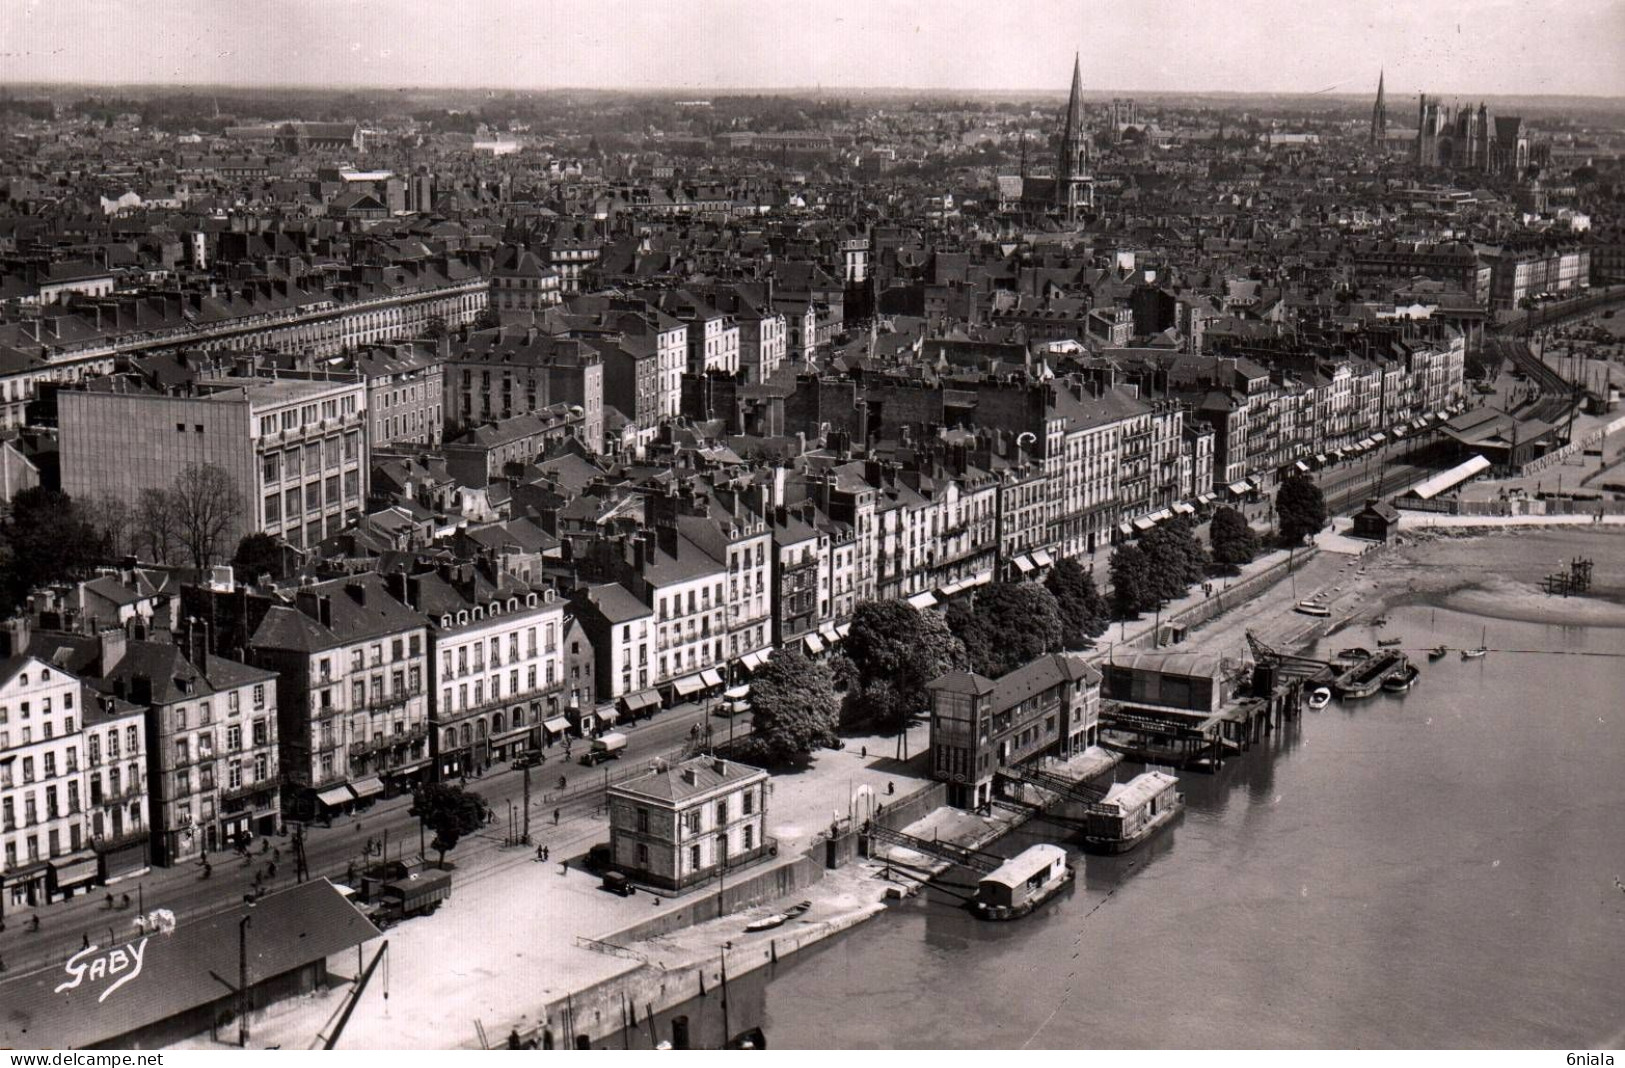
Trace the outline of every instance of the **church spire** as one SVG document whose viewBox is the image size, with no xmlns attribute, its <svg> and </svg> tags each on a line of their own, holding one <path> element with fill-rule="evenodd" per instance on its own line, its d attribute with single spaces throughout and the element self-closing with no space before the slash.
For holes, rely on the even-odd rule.
<svg viewBox="0 0 1625 1068">
<path fill-rule="evenodd" d="M 1067 109 L 1061 132 L 1055 187 L 1056 204 L 1071 218 L 1080 204 L 1079 193 L 1085 193 L 1085 202 L 1088 198 L 1085 188 L 1080 190 L 1080 180 L 1086 180 L 1088 172 L 1088 148 L 1083 127 L 1083 113 L 1081 63 L 1080 55 L 1075 52 L 1074 67 Z"/>
<path fill-rule="evenodd" d="M 1385 144 L 1386 136 L 1385 71 L 1379 69 L 1379 81 L 1376 98 L 1373 109 L 1370 130 L 1370 142 L 1372 146 L 1380 148 Z"/>
</svg>

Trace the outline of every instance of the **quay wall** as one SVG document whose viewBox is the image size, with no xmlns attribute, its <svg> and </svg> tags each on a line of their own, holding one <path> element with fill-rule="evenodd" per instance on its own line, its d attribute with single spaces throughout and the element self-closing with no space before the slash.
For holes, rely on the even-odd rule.
<svg viewBox="0 0 1625 1068">
<path fill-rule="evenodd" d="M 762 902 L 787 896 L 822 879 L 825 871 L 820 847 L 817 858 L 810 853 L 739 878 L 725 886 L 720 895 L 714 890 L 709 890 L 678 909 L 663 913 L 648 920 L 605 936 L 601 941 L 617 947 L 653 938 L 745 909 Z"/>
<path fill-rule="evenodd" d="M 1178 613 L 1164 617 L 1163 626 L 1176 625 L 1192 629 L 1217 617 L 1226 611 L 1258 596 L 1307 563 L 1320 549 L 1310 546 L 1283 558 L 1267 568 L 1228 587 L 1218 590 L 1209 598 Z M 1154 627 L 1123 643 L 1131 647 L 1153 649 L 1157 647 L 1159 635 Z"/>
</svg>

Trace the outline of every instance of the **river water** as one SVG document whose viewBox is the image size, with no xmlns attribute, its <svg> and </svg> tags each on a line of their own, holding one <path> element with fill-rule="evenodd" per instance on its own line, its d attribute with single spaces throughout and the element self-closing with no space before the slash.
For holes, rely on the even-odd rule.
<svg viewBox="0 0 1625 1068">
<path fill-rule="evenodd" d="M 1420 651 L 1428 645 L 1476 646 L 1483 620 L 1418 605 L 1393 611 L 1387 633 L 1406 636 L 1424 670 L 1413 692 L 1305 713 L 1300 723 L 1211 776 L 1184 776 L 1189 811 L 1159 838 L 1120 858 L 1078 857 L 1081 877 L 1065 894 L 1019 923 L 979 923 L 946 894 L 931 893 L 899 905 L 852 932 L 732 985 L 733 1029 L 761 1022 L 775 1048 L 886 1047 L 1617 1047 L 1625 1037 L 1625 895 L 1614 882 L 1625 875 L 1625 630 L 1489 622 L 1489 657 L 1427 664 Z M 1067 841 L 1067 826 L 1033 821 L 997 847 L 1008 856 L 1037 841 Z M 1332 638 L 1327 646 L 1375 645 L 1371 631 L 1354 628 Z"/>
</svg>

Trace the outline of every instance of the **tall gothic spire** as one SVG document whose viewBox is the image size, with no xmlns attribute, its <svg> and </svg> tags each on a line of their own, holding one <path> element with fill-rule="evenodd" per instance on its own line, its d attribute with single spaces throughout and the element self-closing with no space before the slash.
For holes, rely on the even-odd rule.
<svg viewBox="0 0 1625 1068">
<path fill-rule="evenodd" d="M 1379 83 L 1372 114 L 1370 130 L 1370 141 L 1373 146 L 1381 147 L 1386 140 L 1386 111 L 1384 82 L 1385 78 L 1385 71 L 1379 70 Z"/>
</svg>

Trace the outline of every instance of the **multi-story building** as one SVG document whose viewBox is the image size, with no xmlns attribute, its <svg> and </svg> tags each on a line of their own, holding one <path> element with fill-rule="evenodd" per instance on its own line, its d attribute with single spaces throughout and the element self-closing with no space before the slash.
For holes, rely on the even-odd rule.
<svg viewBox="0 0 1625 1068">
<path fill-rule="evenodd" d="M 581 408 L 583 443 L 594 453 L 603 449 L 603 362 L 597 350 L 580 339 L 552 336 L 533 326 L 521 329 L 503 327 L 470 333 L 467 338 L 452 341 L 444 361 L 445 411 L 459 429 L 529 414 L 559 403 Z"/>
<path fill-rule="evenodd" d="M 400 445 L 433 447 L 441 444 L 444 426 L 443 347 L 425 344 L 399 343 L 392 346 L 374 346 L 355 356 L 354 367 L 366 385 L 368 396 L 367 406 L 371 429 L 371 446 L 376 449 Z"/>
<path fill-rule="evenodd" d="M 927 684 L 932 706 L 930 743 L 932 777 L 948 783 L 948 803 L 964 808 L 979 808 L 991 803 L 993 779 L 998 770 L 1047 754 L 1067 756 L 1094 743 L 1098 732 L 1101 674 L 1078 657 L 1050 653 L 993 681 L 974 672 L 951 672 Z"/>
<path fill-rule="evenodd" d="M 428 778 L 427 630 L 421 615 L 410 610 L 393 594 L 387 580 L 373 573 L 302 586 L 288 598 L 225 588 L 185 587 L 181 604 L 188 615 L 213 621 L 215 646 L 245 649 L 250 663 L 275 672 L 280 759 L 286 812 L 304 819 L 333 814 Z"/>
<path fill-rule="evenodd" d="M 565 603 L 550 589 L 537 592 L 480 561 L 412 574 L 393 574 L 390 578 L 395 594 L 427 621 L 429 666 L 430 730 L 437 779 L 467 774 L 541 745 L 546 723 L 562 717 L 561 695 L 565 687 L 562 641 Z"/>
<path fill-rule="evenodd" d="M 608 787 L 611 837 L 611 864 L 636 880 L 669 890 L 681 890 L 768 854 L 775 844 L 764 833 L 769 775 L 763 770 L 716 758 L 696 758 Z"/>
<path fill-rule="evenodd" d="M 165 642 L 132 640 L 103 653 L 104 662 L 96 687 L 148 710 L 147 770 L 155 863 L 171 866 L 227 847 L 250 834 L 274 834 L 281 825 L 276 673 L 205 653 L 188 657 L 179 646 Z"/>
<path fill-rule="evenodd" d="M 491 271 L 489 307 L 499 313 L 542 311 L 562 301 L 560 273 L 529 250 L 519 246 L 506 246 L 499 251 Z"/>
<path fill-rule="evenodd" d="M 107 829 L 100 812 L 109 799 L 99 793 L 94 803 L 89 802 L 83 758 L 89 737 L 95 737 L 100 752 L 102 734 L 109 724 L 95 716 L 95 727 L 87 733 L 85 718 L 86 693 L 78 676 L 24 651 L 0 660 L 0 887 L 6 898 L 0 907 L 18 908 L 41 905 L 85 891 L 102 876 L 93 832 L 97 822 Z M 132 731 L 126 736 L 114 735 L 113 749 L 136 761 L 127 780 L 122 762 L 115 782 L 142 785 L 140 763 L 145 746 L 141 723 L 120 721 L 116 727 Z M 145 794 L 132 797 L 120 788 L 117 803 L 121 832 L 145 827 Z M 87 815 L 93 812 L 99 815 L 87 828 Z M 123 823 L 127 811 L 131 823 Z"/>
<path fill-rule="evenodd" d="M 226 552 L 245 534 L 262 531 L 308 549 L 361 516 L 367 494 L 370 466 L 367 388 L 356 378 L 340 381 L 251 378 L 204 379 L 182 392 L 170 393 L 141 388 L 126 375 L 97 381 L 95 388 L 65 391 L 58 396 L 63 489 L 78 499 L 118 500 L 134 508 L 143 490 L 168 490 L 186 467 L 205 463 L 225 470 L 237 491 L 237 517 L 224 548 Z"/>
<path fill-rule="evenodd" d="M 624 701 L 628 711 L 639 712 L 659 705 L 659 697 L 653 688 L 656 681 L 654 664 L 655 618 L 650 608 L 618 582 L 583 585 L 572 594 L 572 607 L 579 625 L 593 644 L 596 692 L 604 699 Z"/>
</svg>

